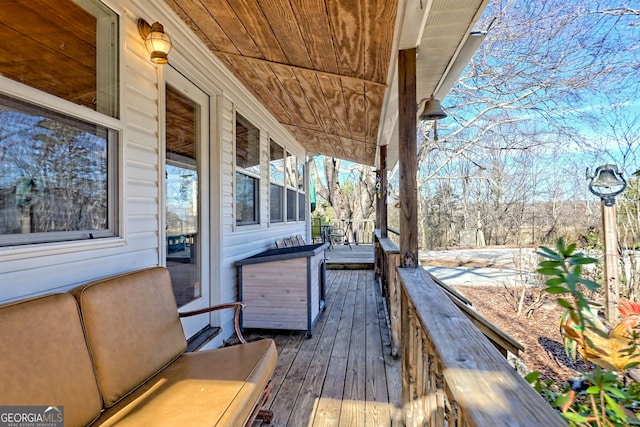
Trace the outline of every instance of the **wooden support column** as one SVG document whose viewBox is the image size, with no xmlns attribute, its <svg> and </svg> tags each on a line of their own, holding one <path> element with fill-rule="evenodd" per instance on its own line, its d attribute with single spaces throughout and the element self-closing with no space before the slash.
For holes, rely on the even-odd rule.
<svg viewBox="0 0 640 427">
<path fill-rule="evenodd" d="M 387 170 L 386 168 L 387 146 L 380 146 L 380 166 L 378 172 L 378 182 L 380 186 L 379 197 L 377 205 L 377 208 L 379 215 L 378 227 L 382 238 L 388 237 L 388 226 L 387 195 Z"/>
<path fill-rule="evenodd" d="M 616 205 L 606 206 L 604 200 L 601 203 L 601 209 L 603 226 L 604 242 L 604 259 L 605 288 L 606 319 L 613 324 L 618 320 L 619 290 L 618 265 L 618 245 L 616 215 Z"/>
<path fill-rule="evenodd" d="M 399 106 L 399 181 L 400 205 L 400 245 L 401 267 L 418 268 L 418 238 L 417 215 L 417 141 L 416 118 L 417 110 L 416 87 L 416 48 L 400 50 L 398 60 Z"/>
</svg>

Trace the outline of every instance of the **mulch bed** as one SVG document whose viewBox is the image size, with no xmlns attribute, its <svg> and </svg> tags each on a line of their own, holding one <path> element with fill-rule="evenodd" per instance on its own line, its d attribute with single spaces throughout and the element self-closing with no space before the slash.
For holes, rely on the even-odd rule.
<svg viewBox="0 0 640 427">
<path fill-rule="evenodd" d="M 557 305 L 553 296 L 549 295 L 543 295 L 544 302 L 541 307 L 535 309 L 527 316 L 516 312 L 520 295 L 518 289 L 495 286 L 456 286 L 455 288 L 471 301 L 477 311 L 523 345 L 526 350 L 519 356 L 528 371 L 539 371 L 543 377 L 562 383 L 566 382 L 570 378 L 578 377 L 585 367 L 581 361 L 577 362 L 565 354 L 559 327 L 559 321 L 565 310 Z M 536 290 L 527 291 L 524 304 L 525 308 L 534 301 L 538 293 Z"/>
</svg>

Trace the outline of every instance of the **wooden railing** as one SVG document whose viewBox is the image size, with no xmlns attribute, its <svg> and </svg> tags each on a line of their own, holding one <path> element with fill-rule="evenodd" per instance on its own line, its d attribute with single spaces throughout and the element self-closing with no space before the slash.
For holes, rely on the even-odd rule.
<svg viewBox="0 0 640 427">
<path fill-rule="evenodd" d="M 331 228 L 340 230 L 344 232 L 346 237 L 351 244 L 358 244 L 371 245 L 373 242 L 373 236 L 375 228 L 375 220 L 369 220 L 356 219 L 350 220 L 339 220 L 335 219 L 330 221 Z"/>
<path fill-rule="evenodd" d="M 565 426 L 564 421 L 513 368 L 495 347 L 452 300 L 446 289 L 437 284 L 423 268 L 397 268 L 400 255 L 397 246 L 376 234 L 376 273 L 381 282 L 387 299 L 393 351 L 399 352 L 402 359 L 402 386 L 404 423 L 408 426 Z"/>
</svg>

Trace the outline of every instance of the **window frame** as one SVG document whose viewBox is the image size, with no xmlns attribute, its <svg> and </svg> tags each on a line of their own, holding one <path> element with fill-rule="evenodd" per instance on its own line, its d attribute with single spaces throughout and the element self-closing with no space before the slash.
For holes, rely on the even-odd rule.
<svg viewBox="0 0 640 427">
<path fill-rule="evenodd" d="M 242 114 L 236 111 L 234 114 L 233 135 L 233 161 L 234 208 L 234 225 L 240 227 L 252 225 L 258 225 L 261 223 L 260 208 L 260 193 L 262 164 L 261 141 L 261 136 L 260 129 Z M 236 129 L 237 129 L 238 117 L 252 127 L 257 131 L 258 157 L 258 162 L 257 169 L 252 170 L 238 165 L 237 148 L 238 139 Z M 242 175 L 255 181 L 254 194 L 254 198 L 253 213 L 256 220 L 248 221 L 241 221 L 237 214 L 238 204 L 238 175 Z"/>
<path fill-rule="evenodd" d="M 297 170 L 298 198 L 298 213 L 297 217 L 299 222 L 303 222 L 306 221 L 306 205 L 307 207 L 306 198 L 306 192 L 305 188 L 306 184 L 306 177 L 307 171 L 305 162 L 301 159 L 297 158 Z"/>
<path fill-rule="evenodd" d="M 285 202 L 286 196 L 284 183 L 286 171 L 284 165 L 285 157 L 284 159 L 285 149 L 284 147 L 271 138 L 269 138 L 269 223 L 274 224 L 285 223 Z M 273 213 L 273 203 L 272 194 L 275 187 L 280 191 L 280 196 L 279 211 L 280 215 L 279 219 L 274 220 Z M 272 172 L 274 163 L 276 163 L 280 161 L 283 169 L 283 175 L 281 180 L 274 179 L 274 175 Z M 272 149 L 273 145 L 277 146 L 280 150 L 281 158 L 273 157 Z"/>
<path fill-rule="evenodd" d="M 298 191 L 297 184 L 298 186 L 297 167 L 297 156 L 288 150 L 285 150 L 285 214 L 287 223 L 292 223 L 299 222 L 298 207 Z M 294 203 L 290 203 L 290 194 L 292 199 Z"/>
</svg>

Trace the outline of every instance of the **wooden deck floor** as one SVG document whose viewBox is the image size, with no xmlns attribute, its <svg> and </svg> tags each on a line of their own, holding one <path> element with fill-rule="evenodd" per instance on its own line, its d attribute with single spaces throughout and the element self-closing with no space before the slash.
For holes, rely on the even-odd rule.
<svg viewBox="0 0 640 427">
<path fill-rule="evenodd" d="M 381 295 L 371 270 L 327 270 L 326 310 L 320 317 L 315 327 L 311 338 L 305 338 L 305 332 L 269 331 L 247 331 L 248 338 L 267 336 L 275 338 L 279 353 L 279 359 L 273 380 L 274 385 L 271 398 L 267 405 L 275 414 L 271 425 L 299 427 L 312 426 L 356 426 L 360 427 L 401 425 L 400 420 L 401 390 L 400 361 L 391 358 L 389 336 L 381 301 Z"/>
</svg>

